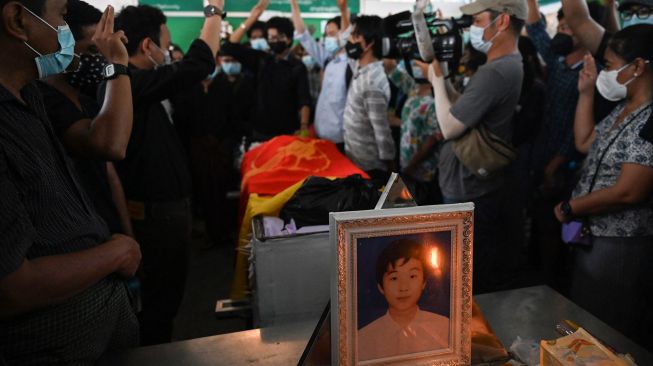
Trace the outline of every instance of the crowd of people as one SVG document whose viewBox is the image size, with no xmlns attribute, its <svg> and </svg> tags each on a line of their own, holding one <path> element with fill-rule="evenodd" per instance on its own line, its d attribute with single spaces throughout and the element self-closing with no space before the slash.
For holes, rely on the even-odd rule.
<svg viewBox="0 0 653 366">
<path fill-rule="evenodd" d="M 460 7 L 473 23 L 463 34 L 465 51 L 458 63 L 439 62 L 427 35 L 415 27 L 421 58 L 388 56 L 382 17 L 350 14 L 348 0 L 335 0 L 341 15 L 326 22 L 322 37 L 317 39 L 305 24 L 297 0 L 289 0 L 292 16 L 259 20 L 270 0 L 261 0 L 231 34 L 224 34 L 224 0 L 208 0 L 201 34 L 186 51 L 175 45 L 162 10 L 144 5 L 101 11 L 81 0 L 0 0 L 0 43 L 5 51 L 0 56 L 0 360 L 8 364 L 94 364 L 106 351 L 169 342 L 186 281 L 187 259 L 194 211 L 202 214 L 210 241 L 217 244 L 230 241 L 226 193 L 238 180 L 233 160 L 242 142 L 261 142 L 289 134 L 329 140 L 380 187 L 393 171 L 399 172 L 420 205 L 475 202 L 473 291 L 481 293 L 508 287 L 519 275 L 514 262 L 525 245 L 535 251 L 549 283 L 564 278 L 570 299 L 647 348 L 653 347 L 651 304 L 653 243 L 653 1 L 647 0 L 606 1 L 603 7 L 580 0 L 563 0 L 553 38 L 536 0 L 479 0 Z M 427 10 L 429 0 L 417 0 L 411 17 L 417 23 Z M 561 231 L 578 231 L 569 245 L 560 242 Z"/>
</svg>

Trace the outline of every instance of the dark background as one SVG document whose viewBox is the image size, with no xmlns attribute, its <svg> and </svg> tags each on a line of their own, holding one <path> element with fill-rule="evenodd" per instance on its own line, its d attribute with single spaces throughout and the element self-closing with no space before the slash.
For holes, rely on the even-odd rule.
<svg viewBox="0 0 653 366">
<path fill-rule="evenodd" d="M 427 233 L 410 234 L 358 239 L 356 244 L 357 256 L 357 263 L 358 329 L 362 328 L 386 313 L 388 308 L 386 298 L 378 291 L 375 272 L 377 258 L 386 246 L 391 242 L 400 238 L 413 239 L 430 246 L 437 246 L 441 271 L 440 277 L 436 278 L 433 271 L 425 270 L 426 285 L 418 303 L 421 310 L 433 312 L 448 317 L 450 316 L 450 293 L 451 231 L 440 231 Z M 429 248 L 424 251 L 430 253 Z"/>
</svg>

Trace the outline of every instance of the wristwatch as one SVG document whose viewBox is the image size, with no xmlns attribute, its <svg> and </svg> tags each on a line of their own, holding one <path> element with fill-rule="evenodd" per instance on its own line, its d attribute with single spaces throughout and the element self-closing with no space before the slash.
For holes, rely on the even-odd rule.
<svg viewBox="0 0 653 366">
<path fill-rule="evenodd" d="M 562 214 L 565 218 L 569 218 L 572 217 L 572 209 L 570 204 L 569 201 L 563 201 L 560 206 L 560 210 Z"/>
<path fill-rule="evenodd" d="M 116 78 L 120 75 L 126 75 L 130 77 L 131 75 L 128 67 L 124 65 L 118 64 L 108 64 L 103 68 L 102 74 L 105 80 L 111 80 Z"/>
<path fill-rule="evenodd" d="M 217 15 L 221 17 L 222 19 L 226 19 L 227 17 L 227 13 L 217 7 L 218 6 L 212 5 L 208 5 L 204 7 L 204 14 L 206 18 L 211 17 Z"/>
</svg>

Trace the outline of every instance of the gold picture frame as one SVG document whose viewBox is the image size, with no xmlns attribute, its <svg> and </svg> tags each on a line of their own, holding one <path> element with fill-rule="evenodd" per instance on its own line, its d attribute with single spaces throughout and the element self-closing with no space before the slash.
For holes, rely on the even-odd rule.
<svg viewBox="0 0 653 366">
<path fill-rule="evenodd" d="M 473 228 L 473 203 L 459 204 L 334 213 L 330 213 L 330 240 L 332 244 L 331 315 L 331 359 L 334 365 L 348 366 L 359 365 L 471 365 L 472 276 Z M 395 281 L 408 281 L 401 278 L 419 279 L 417 290 L 411 290 L 410 284 L 399 288 Z M 407 249 L 419 254 L 412 257 L 403 254 L 402 260 L 394 259 L 398 250 L 405 254 Z M 380 316 L 383 302 L 386 313 Z M 411 275 L 406 272 L 411 265 Z M 414 314 L 407 318 L 403 314 Z M 407 323 L 401 319 L 412 319 Z M 404 293 L 392 291 L 409 291 Z"/>
</svg>

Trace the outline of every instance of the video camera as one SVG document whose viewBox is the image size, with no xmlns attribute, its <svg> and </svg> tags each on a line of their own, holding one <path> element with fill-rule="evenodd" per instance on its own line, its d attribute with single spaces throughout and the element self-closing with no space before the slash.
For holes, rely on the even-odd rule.
<svg viewBox="0 0 653 366">
<path fill-rule="evenodd" d="M 430 31 L 434 53 L 438 60 L 442 62 L 446 61 L 453 65 L 457 65 L 463 53 L 463 40 L 462 35 L 463 29 L 471 26 L 473 22 L 472 16 L 463 16 L 459 18 L 441 19 L 437 19 L 435 13 L 424 14 L 427 25 Z M 384 19 L 384 32 L 386 36 L 384 39 L 384 57 L 391 58 L 402 58 L 406 60 L 414 59 L 421 60 L 421 59 L 410 11 L 406 11 L 388 17 Z"/>
</svg>

